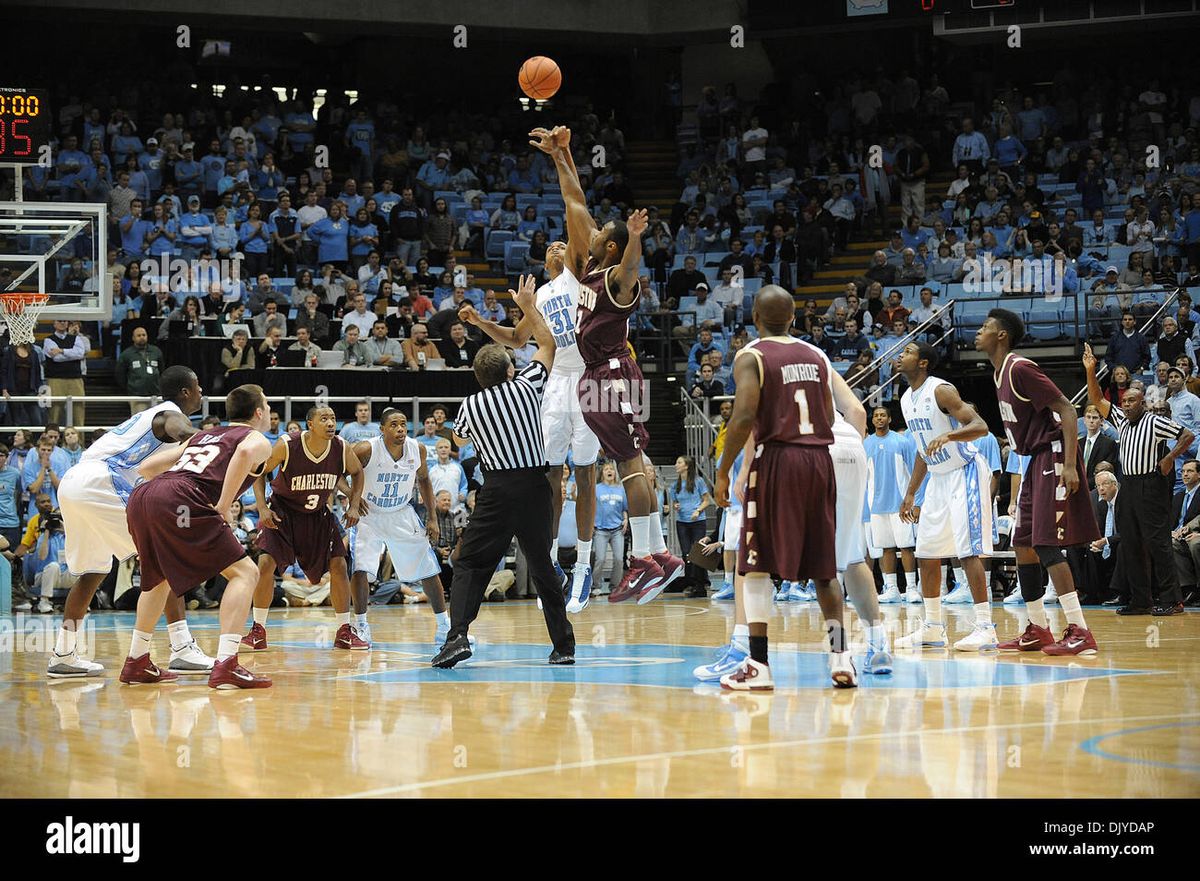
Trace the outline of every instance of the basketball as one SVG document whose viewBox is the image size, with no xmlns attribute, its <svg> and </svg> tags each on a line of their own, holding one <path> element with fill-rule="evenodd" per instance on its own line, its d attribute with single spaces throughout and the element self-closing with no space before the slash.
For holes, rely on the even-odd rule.
<svg viewBox="0 0 1200 881">
<path fill-rule="evenodd" d="M 526 60 L 522 65 L 519 72 L 519 86 L 528 97 L 537 100 L 545 100 L 551 98 L 561 88 L 562 74 L 557 64 L 553 59 L 543 56 L 535 56 Z"/>
</svg>

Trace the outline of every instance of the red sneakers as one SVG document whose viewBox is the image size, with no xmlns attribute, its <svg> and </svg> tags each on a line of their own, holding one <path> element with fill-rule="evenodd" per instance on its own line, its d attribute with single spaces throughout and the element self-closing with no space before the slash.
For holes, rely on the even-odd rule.
<svg viewBox="0 0 1200 881">
<path fill-rule="evenodd" d="M 127 657 L 119 678 L 120 682 L 131 685 L 144 684 L 155 684 L 175 681 L 179 678 L 177 674 L 161 670 L 151 660 L 148 652 L 138 658 Z"/>
<path fill-rule="evenodd" d="M 643 588 L 638 597 L 638 604 L 646 604 L 658 597 L 672 582 L 683 575 L 685 571 L 685 563 L 681 558 L 673 556 L 668 552 L 652 554 L 652 559 L 664 571 L 664 576 L 658 583 Z"/>
<path fill-rule="evenodd" d="M 1030 622 L 1024 632 L 1014 639 L 1002 642 L 997 647 L 999 651 L 1036 651 L 1050 646 L 1056 643 L 1050 629 L 1039 627 Z"/>
<path fill-rule="evenodd" d="M 609 594 L 608 601 L 613 604 L 623 602 L 638 596 L 640 603 L 645 602 L 639 598 L 653 588 L 664 578 L 665 573 L 658 563 L 652 558 L 640 558 L 636 557 L 632 560 L 620 585 Z"/>
<path fill-rule="evenodd" d="M 1043 652 L 1051 656 L 1074 655 L 1095 655 L 1099 649 L 1090 631 L 1073 624 L 1069 624 L 1061 639 L 1057 642 L 1042 648 Z"/>
<path fill-rule="evenodd" d="M 239 648 L 257 652 L 267 650 L 267 644 L 265 627 L 259 623 L 255 622 L 246 636 L 243 637 Z"/>
<path fill-rule="evenodd" d="M 238 663 L 238 659 L 235 654 L 224 660 L 216 660 L 208 682 L 209 687 L 222 690 L 237 689 L 250 689 L 271 687 L 272 682 L 268 677 L 252 674 Z"/>
<path fill-rule="evenodd" d="M 769 666 L 755 661 L 747 656 L 737 671 L 722 677 L 720 681 L 723 689 L 737 691 L 774 691 L 774 685 Z"/>
<path fill-rule="evenodd" d="M 343 624 L 339 628 L 336 634 L 334 644 L 334 649 L 340 649 L 358 651 L 364 651 L 370 649 L 370 644 L 361 639 L 350 624 Z"/>
</svg>

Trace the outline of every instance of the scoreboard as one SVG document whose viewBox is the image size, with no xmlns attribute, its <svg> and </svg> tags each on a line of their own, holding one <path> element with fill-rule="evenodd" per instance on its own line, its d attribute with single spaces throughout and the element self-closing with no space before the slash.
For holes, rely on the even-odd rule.
<svg viewBox="0 0 1200 881">
<path fill-rule="evenodd" d="M 43 89 L 14 88 L 0 87 L 0 164 L 37 164 L 42 156 L 44 148 L 50 145 L 52 125 L 47 91 Z"/>
</svg>

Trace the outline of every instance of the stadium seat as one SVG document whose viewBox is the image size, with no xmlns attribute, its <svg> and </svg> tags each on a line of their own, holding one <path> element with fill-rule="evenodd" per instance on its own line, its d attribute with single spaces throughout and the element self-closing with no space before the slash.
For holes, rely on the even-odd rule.
<svg viewBox="0 0 1200 881">
<path fill-rule="evenodd" d="M 1059 339 L 1063 334 L 1061 304 L 1048 303 L 1041 299 L 1034 299 L 1030 307 L 1024 314 L 1028 333 L 1032 338 L 1045 341 Z M 1053 324 L 1037 323 L 1039 322 L 1054 322 Z"/>
<path fill-rule="evenodd" d="M 977 299 L 957 302 L 954 314 L 954 324 L 958 342 L 968 346 L 972 344 L 976 332 L 986 318 L 988 311 L 995 306 L 994 300 L 981 301 Z"/>
<path fill-rule="evenodd" d="M 516 240 L 511 240 L 504 243 L 504 270 L 508 275 L 524 273 L 527 269 L 525 261 L 530 246 L 528 242 Z"/>
<path fill-rule="evenodd" d="M 505 255 L 505 251 L 504 247 L 505 243 L 514 240 L 515 234 L 509 230 L 488 230 L 486 236 L 486 255 L 487 259 L 502 259 Z"/>
</svg>

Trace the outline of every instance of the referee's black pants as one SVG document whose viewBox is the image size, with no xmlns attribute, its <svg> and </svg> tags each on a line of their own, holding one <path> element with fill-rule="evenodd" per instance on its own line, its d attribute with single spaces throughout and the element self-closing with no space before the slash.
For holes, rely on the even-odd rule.
<svg viewBox="0 0 1200 881">
<path fill-rule="evenodd" d="M 531 580 L 542 603 L 545 620 L 554 648 L 561 653 L 574 655 L 575 635 L 566 613 L 564 596 L 550 557 L 553 515 L 551 493 L 544 468 L 489 472 L 477 495 L 475 509 L 464 531 L 460 552 L 454 563 L 454 577 L 450 598 L 451 625 L 450 638 L 467 634 L 469 626 L 477 617 L 487 585 L 515 535 L 527 562 Z"/>
<path fill-rule="evenodd" d="M 1164 478 L 1159 472 L 1146 475 L 1125 475 L 1121 482 L 1116 505 L 1117 530 L 1120 536 L 1124 573 L 1129 590 L 1131 607 L 1148 608 L 1155 605 L 1151 579 L 1152 568 L 1161 604 L 1174 605 L 1182 600 L 1173 555 L 1170 518 L 1171 497 L 1165 490 Z"/>
</svg>

